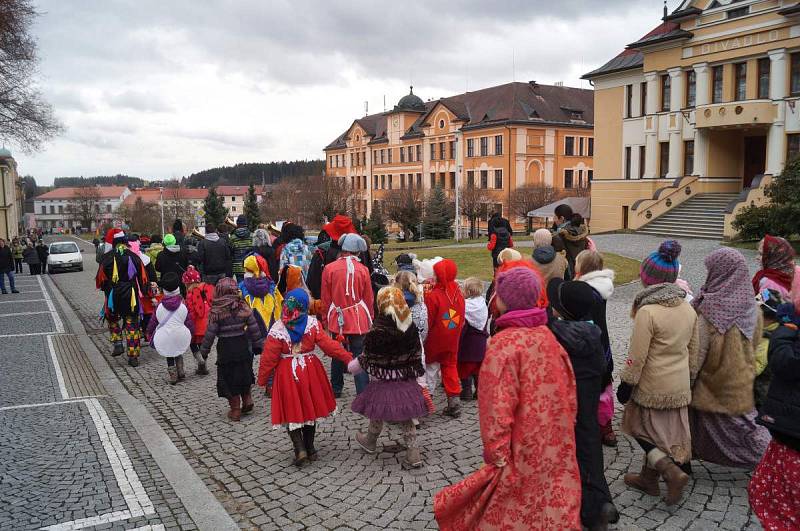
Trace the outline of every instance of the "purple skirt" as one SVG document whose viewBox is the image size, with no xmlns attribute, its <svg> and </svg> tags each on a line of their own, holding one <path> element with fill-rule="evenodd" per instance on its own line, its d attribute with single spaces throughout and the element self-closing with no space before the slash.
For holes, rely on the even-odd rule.
<svg viewBox="0 0 800 531">
<path fill-rule="evenodd" d="M 353 411 L 373 420 L 377 420 L 393 422 L 400 422 L 426 416 L 428 412 L 424 397 L 421 388 L 415 380 L 391 381 L 371 379 L 365 390 L 355 398 L 351 407 Z"/>
</svg>

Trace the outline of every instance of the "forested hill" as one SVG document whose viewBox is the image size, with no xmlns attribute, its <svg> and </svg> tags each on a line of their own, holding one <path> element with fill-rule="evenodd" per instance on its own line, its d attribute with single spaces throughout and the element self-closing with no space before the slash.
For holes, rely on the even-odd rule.
<svg viewBox="0 0 800 531">
<path fill-rule="evenodd" d="M 196 188 L 220 184 L 235 185 L 243 185 L 252 182 L 260 183 L 263 178 L 265 184 L 275 183 L 284 178 L 312 176 L 321 175 L 325 166 L 325 160 L 300 160 L 302 161 L 259 163 L 241 163 L 230 167 L 226 166 L 206 170 L 190 175 L 184 183 L 187 187 Z"/>
<path fill-rule="evenodd" d="M 54 180 L 54 187 L 66 187 L 99 186 L 126 186 L 130 188 L 142 188 L 149 184 L 142 178 L 118 174 L 113 176 L 79 177 L 56 177 Z"/>
</svg>

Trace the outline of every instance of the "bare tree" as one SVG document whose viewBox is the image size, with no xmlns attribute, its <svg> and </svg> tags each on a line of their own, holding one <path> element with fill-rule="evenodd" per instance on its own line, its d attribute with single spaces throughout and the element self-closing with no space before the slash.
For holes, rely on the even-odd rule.
<svg viewBox="0 0 800 531">
<path fill-rule="evenodd" d="M 73 196 L 68 202 L 66 206 L 66 210 L 70 219 L 79 223 L 82 228 L 91 229 L 94 220 L 99 222 L 100 214 L 100 202 L 101 196 L 99 188 L 95 186 L 84 186 L 75 189 Z"/>
<path fill-rule="evenodd" d="M 477 238 L 477 224 L 478 220 L 486 217 L 487 213 L 488 205 L 491 199 L 485 190 L 477 188 L 473 186 L 468 186 L 460 190 L 459 195 L 459 199 L 460 213 L 467 218 L 470 226 L 470 238 Z"/>
<path fill-rule="evenodd" d="M 384 205 L 384 212 L 387 218 L 399 225 L 404 233 L 406 240 L 418 241 L 420 236 L 419 231 L 419 225 L 422 219 L 423 213 L 423 197 L 421 191 L 415 188 L 405 188 L 398 190 L 393 190 L 387 193 Z"/>
<path fill-rule="evenodd" d="M 118 216 L 127 222 L 132 232 L 136 232 L 142 234 L 158 234 L 161 232 L 160 217 L 160 206 L 156 203 L 146 202 L 139 196 L 133 205 L 123 205 L 118 212 Z"/>
<path fill-rule="evenodd" d="M 184 193 L 185 187 L 178 180 L 168 182 L 163 191 L 164 213 L 164 219 L 168 226 L 171 226 L 172 221 L 179 219 L 183 221 L 186 232 L 188 232 L 194 227 L 195 217 L 195 212 L 190 200 L 187 200 Z"/>
<path fill-rule="evenodd" d="M 63 131 L 63 127 L 54 116 L 52 108 L 45 100 L 35 81 L 37 58 L 37 43 L 30 33 L 31 26 L 37 15 L 31 0 L 0 0 L 0 137 L 13 142 L 27 152 L 39 151 L 44 143 Z"/>
<path fill-rule="evenodd" d="M 353 193 L 345 178 L 316 176 L 308 178 L 308 184 L 306 190 L 310 190 L 307 212 L 311 218 L 307 221 L 314 223 L 320 223 L 325 219 L 331 219 L 337 214 L 349 214 L 351 209 Z"/>
<path fill-rule="evenodd" d="M 512 194 L 510 208 L 511 212 L 515 215 L 526 219 L 526 234 L 530 234 L 532 230 L 532 218 L 528 217 L 529 212 L 536 209 L 553 202 L 557 200 L 559 196 L 558 192 L 551 186 L 547 186 L 542 184 L 530 184 L 516 188 Z"/>
</svg>

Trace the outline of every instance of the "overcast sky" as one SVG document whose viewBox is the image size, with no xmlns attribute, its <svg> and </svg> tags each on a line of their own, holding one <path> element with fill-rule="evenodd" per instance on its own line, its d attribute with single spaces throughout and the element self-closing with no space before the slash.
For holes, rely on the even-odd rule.
<svg viewBox="0 0 800 531">
<path fill-rule="evenodd" d="M 66 133 L 33 157 L 16 151 L 20 173 L 33 175 L 42 184 L 52 183 L 54 177 L 121 173 L 148 178 L 181 177 L 203 169 L 242 162 L 322 158 L 321 149 L 364 113 L 365 100 L 371 113 L 391 108 L 413 82 L 415 93 L 427 100 L 511 81 L 563 82 L 570 86 L 590 86 L 579 76 L 602 64 L 660 22 L 661 0 L 479 0 L 450 1 L 306 0 L 37 0 L 41 15 L 34 29 L 40 45 L 42 88 L 66 127 Z"/>
</svg>

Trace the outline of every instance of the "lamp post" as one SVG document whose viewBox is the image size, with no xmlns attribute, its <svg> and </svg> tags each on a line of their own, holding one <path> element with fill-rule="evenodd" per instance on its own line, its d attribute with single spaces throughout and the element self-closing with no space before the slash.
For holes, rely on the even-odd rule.
<svg viewBox="0 0 800 531">
<path fill-rule="evenodd" d="M 161 221 L 161 231 L 162 237 L 163 237 L 165 233 L 164 216 L 164 210 L 163 189 L 164 191 L 163 186 L 159 187 L 160 195 L 160 199 Z"/>
</svg>

